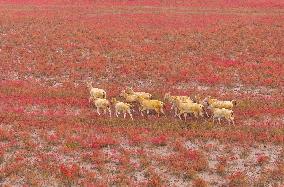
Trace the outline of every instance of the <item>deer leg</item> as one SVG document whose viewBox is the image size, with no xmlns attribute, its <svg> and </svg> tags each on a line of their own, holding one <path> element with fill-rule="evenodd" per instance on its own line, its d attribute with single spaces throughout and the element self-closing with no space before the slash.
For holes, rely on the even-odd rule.
<svg viewBox="0 0 284 187">
<path fill-rule="evenodd" d="M 110 117 L 111 117 L 111 108 L 109 107 L 108 109 Z"/>
<path fill-rule="evenodd" d="M 133 121 L 133 118 L 130 110 L 129 109 L 128 113 L 130 116 Z"/>
</svg>

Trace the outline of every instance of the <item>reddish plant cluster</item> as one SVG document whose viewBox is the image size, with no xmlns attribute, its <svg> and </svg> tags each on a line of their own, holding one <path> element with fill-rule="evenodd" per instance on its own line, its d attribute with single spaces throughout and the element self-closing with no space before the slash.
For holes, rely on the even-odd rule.
<svg viewBox="0 0 284 187">
<path fill-rule="evenodd" d="M 265 155 L 261 155 L 257 156 L 256 162 L 258 163 L 256 164 L 262 165 L 268 162 L 269 161 L 269 157 Z"/>
<path fill-rule="evenodd" d="M 152 144 L 162 146 L 167 144 L 167 136 L 163 135 L 160 136 L 156 137 L 155 137 L 151 139 L 151 142 Z"/>
<path fill-rule="evenodd" d="M 71 166 L 67 166 L 63 164 L 61 165 L 60 166 L 60 171 L 62 174 L 64 178 L 65 176 L 68 180 L 75 179 L 73 178 L 78 177 L 79 173 L 79 168 L 78 166 L 74 164 Z"/>
<path fill-rule="evenodd" d="M 104 136 L 106 137 L 97 137 L 93 138 L 93 142 L 91 146 L 91 147 L 95 149 L 100 148 L 107 146 L 116 145 L 117 143 L 114 139 L 108 136 Z"/>
<path fill-rule="evenodd" d="M 228 177 L 228 178 L 230 182 L 229 181 L 229 186 L 233 186 L 231 187 L 235 186 L 237 187 L 238 186 L 248 186 L 247 177 L 243 172 L 237 172 L 233 174 Z"/>
</svg>

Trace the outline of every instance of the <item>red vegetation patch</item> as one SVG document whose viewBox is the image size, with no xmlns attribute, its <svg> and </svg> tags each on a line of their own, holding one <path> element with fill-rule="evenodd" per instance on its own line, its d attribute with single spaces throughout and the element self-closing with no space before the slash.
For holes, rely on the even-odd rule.
<svg viewBox="0 0 284 187">
<path fill-rule="evenodd" d="M 155 145 L 162 146 L 166 145 L 167 143 L 167 137 L 164 135 L 159 135 L 161 136 L 154 137 L 151 139 L 150 140 L 151 143 Z"/>
<path fill-rule="evenodd" d="M 283 159 L 284 132 L 283 119 L 283 55 L 281 45 L 283 18 L 281 11 L 283 3 L 277 0 L 254 1 L 250 0 L 224 1 L 171 0 L 155 1 L 112 1 L 59 0 L 46 1 L 34 0 L 28 1 L 8 0 L 0 1 L 0 57 L 1 61 L 0 74 L 0 185 L 6 186 L 185 186 L 279 186 L 284 182 Z M 107 90 L 107 98 L 118 97 L 121 90 L 128 86 L 132 86 L 134 90 L 153 93 L 153 98 L 162 100 L 166 92 L 176 95 L 194 96 L 199 95 L 202 99 L 209 95 L 224 100 L 236 100 L 237 104 L 234 110 L 236 125 L 214 124 L 210 118 L 190 119 L 185 122 L 174 117 L 171 104 L 165 101 L 166 115 L 159 118 L 154 114 L 142 118 L 135 108 L 133 114 L 134 120 L 98 115 L 88 103 L 89 92 L 86 86 L 87 81 L 92 81 L 94 86 Z"/>
<path fill-rule="evenodd" d="M 91 147 L 95 149 L 104 147 L 109 146 L 116 145 L 117 143 L 118 142 L 111 137 L 107 136 L 102 136 L 104 137 L 94 137 L 93 140 Z"/>
</svg>

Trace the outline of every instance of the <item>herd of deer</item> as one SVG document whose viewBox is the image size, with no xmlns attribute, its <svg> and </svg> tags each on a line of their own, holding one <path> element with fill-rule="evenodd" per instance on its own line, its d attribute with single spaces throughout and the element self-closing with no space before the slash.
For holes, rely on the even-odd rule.
<svg viewBox="0 0 284 187">
<path fill-rule="evenodd" d="M 107 99 L 107 95 L 105 90 L 98 88 L 93 87 L 91 83 L 86 83 L 90 93 L 89 103 L 95 106 L 99 116 L 102 109 L 105 113 L 108 111 L 111 118 L 111 107 L 114 106 L 115 114 L 117 118 L 120 113 L 122 113 L 125 119 L 127 114 L 128 114 L 133 121 L 132 111 L 134 111 L 134 107 L 137 106 L 138 110 L 143 117 L 145 112 L 149 115 L 150 111 L 155 111 L 159 118 L 160 114 L 166 115 L 164 111 L 165 106 L 164 102 L 156 99 L 152 99 L 152 94 L 144 92 L 136 92 L 130 87 L 128 87 L 124 90 L 122 90 L 119 96 L 125 100 L 123 101 L 119 101 L 115 98 Z M 174 110 L 174 116 L 181 118 L 182 114 L 186 121 L 187 115 L 192 115 L 197 118 L 200 117 L 204 117 L 204 113 L 208 117 L 212 116 L 213 122 L 218 118 L 219 125 L 221 122 L 222 117 L 227 120 L 230 125 L 231 121 L 234 125 L 234 114 L 232 109 L 236 104 L 236 100 L 228 101 L 222 101 L 214 98 L 214 99 L 209 96 L 202 100 L 201 100 L 199 96 L 195 96 L 193 99 L 188 96 L 174 96 L 167 92 L 164 97 L 164 101 L 171 103 L 171 110 Z"/>
</svg>

